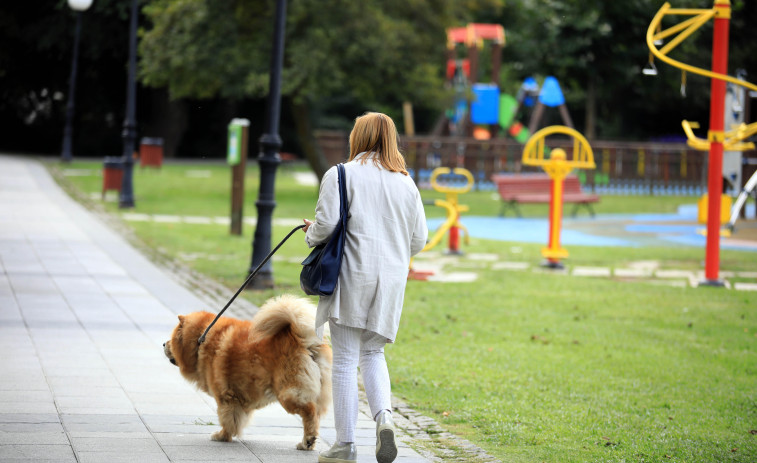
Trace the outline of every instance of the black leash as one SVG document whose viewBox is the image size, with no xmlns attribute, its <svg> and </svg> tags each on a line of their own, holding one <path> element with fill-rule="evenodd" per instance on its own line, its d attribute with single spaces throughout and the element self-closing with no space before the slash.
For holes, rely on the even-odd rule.
<svg viewBox="0 0 757 463">
<path fill-rule="evenodd" d="M 263 260 L 247 278 L 240 288 L 236 292 L 225 306 L 217 315 L 213 321 L 198 340 L 198 345 L 203 343 L 207 334 L 221 316 L 228 308 L 242 291 L 256 275 L 265 263 L 266 264 L 276 251 L 297 231 L 305 227 L 304 224 L 296 227 L 292 230 L 289 233 Z"/>
</svg>

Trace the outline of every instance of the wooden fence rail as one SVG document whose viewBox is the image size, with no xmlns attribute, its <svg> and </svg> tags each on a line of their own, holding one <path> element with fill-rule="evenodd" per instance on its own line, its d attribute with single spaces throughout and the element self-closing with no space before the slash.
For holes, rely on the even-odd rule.
<svg viewBox="0 0 757 463">
<path fill-rule="evenodd" d="M 598 193 L 623 194 L 652 194 L 701 195 L 706 189 L 707 153 L 694 150 L 683 143 L 665 143 L 594 141 L 591 144 L 597 169 L 577 172 L 585 188 Z M 521 164 L 522 146 L 511 139 L 496 139 L 485 141 L 468 138 L 418 136 L 410 137 L 402 136 L 401 147 L 416 182 L 421 187 L 427 187 L 431 171 L 437 167 L 464 167 L 472 172 L 476 180 L 476 188 L 481 190 L 494 189 L 491 179 L 492 174 L 534 172 L 540 169 Z M 347 158 L 348 152 L 348 134 L 344 132 L 320 131 L 316 136 L 319 145 L 329 161 L 334 164 Z M 562 147 L 570 158 L 573 149 L 572 141 L 547 142 L 549 148 Z"/>
</svg>

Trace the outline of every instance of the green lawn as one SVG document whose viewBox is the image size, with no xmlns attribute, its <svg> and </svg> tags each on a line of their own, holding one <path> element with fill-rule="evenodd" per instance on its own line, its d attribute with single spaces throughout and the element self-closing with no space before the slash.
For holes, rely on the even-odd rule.
<svg viewBox="0 0 757 463">
<path fill-rule="evenodd" d="M 541 272 L 497 270 L 495 263 L 504 259 L 540 263 L 539 245 L 472 239 L 465 252 L 495 254 L 497 260 L 482 262 L 464 256 L 447 264 L 445 271 L 475 271 L 480 276 L 472 283 L 409 282 L 398 342 L 387 349 L 394 394 L 455 433 L 469 439 L 505 462 L 659 461 L 668 462 L 757 461 L 757 293 L 711 288 L 683 288 Z M 247 225 L 241 237 L 229 235 L 227 226 L 128 222 L 142 242 L 235 289 L 242 283 L 249 264 L 253 228 Z M 160 171 L 135 169 L 136 213 L 229 216 L 229 167 L 200 164 L 168 164 Z M 569 265 L 621 267 L 640 260 L 657 260 L 663 268 L 702 269 L 703 248 L 607 248 L 571 246 Z M 277 177 L 276 218 L 312 217 L 318 187 L 298 185 L 293 176 L 304 167 L 282 164 Z M 275 290 L 243 293 L 256 304 L 282 291 L 298 293 L 299 261 L 309 252 L 299 233 L 274 256 Z M 603 196 L 596 212 L 668 212 L 697 198 Z M 76 169 L 80 176 L 57 175 L 86 199 L 101 189 L 100 163 L 75 163 L 65 169 Z M 497 215 L 500 203 L 488 192 L 473 192 L 460 199 L 476 215 Z M 722 250 L 721 269 L 757 272 L 757 254 Z M 249 167 L 245 216 L 254 216 L 258 171 Z M 523 207 L 524 215 L 546 216 L 546 206 Z M 278 226 L 274 228 L 274 246 L 291 228 Z M 106 203 L 105 210 L 118 215 L 116 204 Z M 53 172 L 64 168 L 51 163 Z M 92 207 L 101 201 L 88 199 Z M 428 208 L 429 217 L 439 213 Z M 424 191 L 424 199 L 435 196 Z"/>
</svg>

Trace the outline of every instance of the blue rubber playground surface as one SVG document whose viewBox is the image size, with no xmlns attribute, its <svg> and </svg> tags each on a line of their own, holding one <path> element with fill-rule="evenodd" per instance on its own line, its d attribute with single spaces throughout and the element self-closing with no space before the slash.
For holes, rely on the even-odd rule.
<svg viewBox="0 0 757 463">
<path fill-rule="evenodd" d="M 561 235 L 561 243 L 566 246 L 574 245 L 620 247 L 663 246 L 680 246 L 705 247 L 706 239 L 703 233 L 705 225 L 697 222 L 697 205 L 682 206 L 676 214 L 652 214 L 598 215 L 593 218 L 585 216 L 575 218 L 564 217 Z M 549 224 L 547 218 L 510 218 L 463 216 L 461 221 L 473 238 L 546 244 L 549 230 Z M 736 224 L 736 233 L 731 237 L 721 237 L 721 249 L 745 250 L 757 252 L 757 228 L 753 203 L 747 211 L 747 220 Z M 429 230 L 435 230 L 442 224 L 443 218 L 428 219 Z"/>
</svg>

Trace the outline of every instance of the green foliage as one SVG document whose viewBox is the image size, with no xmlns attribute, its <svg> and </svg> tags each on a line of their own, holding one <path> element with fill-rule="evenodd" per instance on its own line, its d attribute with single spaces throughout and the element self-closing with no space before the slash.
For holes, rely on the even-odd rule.
<svg viewBox="0 0 757 463">
<path fill-rule="evenodd" d="M 441 65 L 445 44 L 445 28 L 465 16 L 467 7 L 487 2 L 461 2 L 449 0 L 423 1 L 359 1 L 340 0 L 328 2 L 306 0 L 288 3 L 282 93 L 296 100 L 325 100 L 343 97 L 359 102 L 363 106 L 393 112 L 405 101 L 433 107 L 443 94 Z M 273 1 L 154 0 L 144 10 L 152 25 L 143 32 L 140 48 L 142 81 L 151 86 L 168 86 L 173 97 L 259 97 L 267 94 Z"/>
<path fill-rule="evenodd" d="M 179 0 L 156 0 L 145 7 L 143 12 L 151 21 L 154 27 L 143 33 L 140 42 L 140 76 L 145 84 L 157 87 L 168 87 L 173 98 L 191 97 L 206 98 L 216 96 L 240 98 L 244 93 L 251 63 L 262 61 L 265 56 L 261 47 L 264 42 L 262 34 L 253 34 L 249 32 L 265 24 L 264 17 L 241 13 L 234 8 L 236 1 Z M 242 14 L 246 19 L 257 18 L 255 22 L 242 24 L 236 18 Z M 264 65 L 251 68 L 259 72 Z"/>
</svg>

